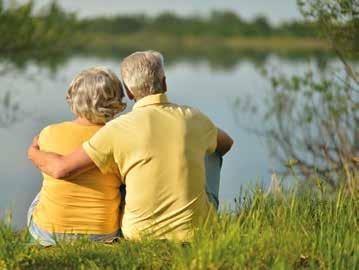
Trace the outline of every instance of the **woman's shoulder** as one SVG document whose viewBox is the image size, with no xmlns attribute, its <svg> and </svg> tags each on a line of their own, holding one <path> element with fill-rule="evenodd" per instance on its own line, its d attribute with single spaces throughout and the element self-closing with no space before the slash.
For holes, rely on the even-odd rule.
<svg viewBox="0 0 359 270">
<path fill-rule="evenodd" d="M 43 129 L 40 134 L 42 133 L 47 135 L 57 133 L 67 134 L 66 133 L 72 134 L 76 133 L 78 135 L 94 134 L 100 129 L 104 126 L 100 125 L 85 125 L 81 124 L 71 121 L 64 121 L 66 122 L 62 122 L 51 124 L 49 125 L 44 128 Z"/>
<path fill-rule="evenodd" d="M 67 121 L 63 122 L 60 122 L 51 124 L 45 127 L 41 130 L 40 135 L 42 134 L 46 134 L 54 130 L 65 129 L 70 127 L 71 126 L 71 122 Z"/>
<path fill-rule="evenodd" d="M 45 149 L 49 148 L 48 150 L 54 149 L 58 147 L 66 147 L 72 145 L 81 145 L 85 141 L 91 138 L 100 128 L 100 126 L 89 126 L 81 125 L 77 123 L 69 121 L 64 121 L 66 122 L 62 122 L 51 124 L 42 129 L 39 135 L 39 145 Z"/>
<path fill-rule="evenodd" d="M 58 134 L 60 133 L 64 134 L 67 130 L 71 130 L 72 129 L 72 125 L 71 122 L 67 121 L 63 122 L 60 122 L 51 124 L 47 126 L 42 129 L 39 135 L 39 143 L 49 140 L 49 138 L 53 137 L 54 134 Z"/>
</svg>

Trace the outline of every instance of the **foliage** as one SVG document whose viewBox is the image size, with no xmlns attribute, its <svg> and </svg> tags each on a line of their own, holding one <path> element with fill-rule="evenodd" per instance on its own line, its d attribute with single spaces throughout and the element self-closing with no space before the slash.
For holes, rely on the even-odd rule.
<svg viewBox="0 0 359 270">
<path fill-rule="evenodd" d="M 50 52 L 62 51 L 66 47 L 71 46 L 71 41 L 72 27 L 76 18 L 71 14 L 67 14 L 54 2 L 36 16 L 33 15 L 34 11 L 33 0 L 21 5 L 10 6 L 5 9 L 3 4 L 3 0 L 0 0 L 0 33 L 1 37 L 0 42 L 0 54 L 23 54 L 25 53 L 34 55 L 39 54 L 43 55 Z"/>
<path fill-rule="evenodd" d="M 160 40 L 166 37 L 166 41 L 175 47 L 179 40 L 186 38 L 189 44 L 195 39 L 201 38 L 199 48 L 214 42 L 218 44 L 222 41 L 218 39 L 230 38 L 283 37 L 314 38 L 317 34 L 317 27 L 316 23 L 298 22 L 292 22 L 277 26 L 271 25 L 265 17 L 260 16 L 250 21 L 245 21 L 238 15 L 229 11 L 214 11 L 209 17 L 191 16 L 184 17 L 169 13 L 165 13 L 152 17 L 144 15 L 118 15 L 110 17 L 101 17 L 78 19 L 74 14 L 68 13 L 61 9 L 59 5 L 53 2 L 41 11 L 35 13 L 33 1 L 29 1 L 24 4 L 12 5 L 4 7 L 3 0 L 0 0 L 0 55 L 18 56 L 19 54 L 33 56 L 60 53 L 77 49 L 88 49 L 92 42 L 102 41 L 107 43 L 106 50 L 117 44 L 132 40 L 131 47 L 139 46 L 131 36 L 141 36 L 146 41 L 142 46 L 153 47 L 152 39 L 157 42 L 154 47 L 161 46 Z M 185 47 L 190 50 L 190 45 Z M 212 39 L 209 43 L 207 39 Z"/>
<path fill-rule="evenodd" d="M 111 17 L 102 17 L 80 20 L 79 27 L 82 31 L 94 33 L 98 32 L 114 34 L 143 33 L 164 34 L 172 36 L 191 36 L 195 35 L 204 36 L 229 37 L 241 36 L 245 37 L 272 36 L 283 36 L 314 37 L 318 34 L 316 23 L 298 22 L 285 23 L 282 25 L 276 26 L 272 26 L 265 17 L 261 16 L 255 18 L 251 21 L 245 21 L 238 15 L 230 11 L 213 11 L 209 17 L 191 16 L 184 17 L 168 12 L 163 13 L 153 17 L 142 15 L 118 15 Z"/>
<path fill-rule="evenodd" d="M 122 57 L 136 50 L 155 49 L 164 53 L 169 64 L 176 59 L 184 59 L 192 61 L 207 61 L 213 66 L 223 68 L 231 68 L 244 58 L 259 59 L 263 62 L 271 53 L 290 58 L 296 58 L 319 53 L 323 55 L 330 56 L 327 46 L 316 39 L 318 26 L 312 22 L 288 22 L 275 26 L 271 25 L 265 17 L 260 16 L 250 21 L 244 20 L 237 14 L 229 11 L 214 11 L 207 17 L 194 16 L 179 16 L 172 13 L 163 13 L 156 16 L 148 16 L 139 14 L 127 15 L 115 15 L 111 17 L 78 18 L 73 14 L 65 12 L 60 6 L 53 2 L 39 11 L 35 12 L 33 1 L 29 1 L 24 4 L 4 5 L 2 0 L 0 1 L 0 60 L 2 64 L 8 62 L 12 65 L 0 66 L 0 73 L 9 72 L 10 68 L 24 68 L 29 61 L 35 61 L 40 66 L 44 65 L 48 66 L 53 70 L 73 54 L 97 55 L 103 57 Z"/>
<path fill-rule="evenodd" d="M 122 241 L 112 245 L 107 245 L 90 242 L 84 239 L 71 242 L 59 242 L 56 247 L 46 249 L 28 245 L 26 232 L 15 232 L 5 223 L 0 224 L 0 269 L 305 269 L 355 269 L 359 262 L 359 232 L 357 228 L 357 218 L 359 214 L 358 194 L 340 190 L 333 194 L 327 194 L 325 190 L 317 191 L 294 191 L 265 195 L 259 188 L 251 192 L 244 193 L 237 199 L 237 209 L 233 212 L 226 211 L 208 227 L 197 230 L 193 243 L 184 245 L 162 240 Z"/>
<path fill-rule="evenodd" d="M 308 0 L 310 1 L 297 0 L 302 13 L 306 18 L 318 21 L 322 34 L 336 53 L 345 66 L 348 75 L 359 84 L 359 74 L 354 71 L 347 59 L 356 59 L 359 55 L 359 2 L 356 0 L 329 0 L 325 1 L 321 0 Z"/>
<path fill-rule="evenodd" d="M 311 67 L 302 75 L 289 76 L 282 72 L 265 70 L 265 74 L 272 84 L 272 90 L 269 97 L 266 101 L 267 107 L 264 120 L 272 125 L 258 133 L 265 136 L 273 153 L 282 163 L 287 165 L 286 173 L 297 175 L 300 173 L 301 179 L 310 182 L 319 180 L 329 184 L 334 190 L 342 185 L 341 181 L 345 181 L 346 187 L 350 189 L 358 189 L 359 185 L 359 87 L 358 72 L 354 71 L 357 66 L 353 60 L 358 54 L 358 41 L 359 35 L 358 28 L 359 8 L 357 1 L 345 0 L 315 0 L 303 1 L 299 0 L 298 3 L 303 14 L 307 19 L 318 21 L 321 28 L 322 35 L 336 54 L 336 66 L 324 64 L 317 69 Z"/>
<path fill-rule="evenodd" d="M 273 152 L 284 165 L 290 159 L 296 161 L 288 168 L 290 172 L 300 173 L 308 181 L 319 178 L 329 184 L 334 189 L 341 185 L 340 180 L 346 179 L 348 188 L 355 188 L 359 186 L 358 164 L 355 158 L 358 154 L 359 146 L 359 136 L 358 131 L 359 117 L 358 113 L 359 103 L 359 89 L 353 80 L 341 78 L 341 75 L 333 71 L 324 73 L 316 77 L 310 69 L 306 74 L 301 76 L 297 75 L 289 78 L 285 75 L 276 75 L 271 77 L 273 90 L 267 103 L 269 105 L 266 116 L 266 120 L 273 120 L 273 125 L 264 132 Z"/>
</svg>

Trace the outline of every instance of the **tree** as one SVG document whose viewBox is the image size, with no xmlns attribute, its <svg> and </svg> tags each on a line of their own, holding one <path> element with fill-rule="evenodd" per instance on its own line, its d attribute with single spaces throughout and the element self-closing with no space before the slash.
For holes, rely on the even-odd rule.
<svg viewBox="0 0 359 270">
<path fill-rule="evenodd" d="M 345 66 L 347 74 L 358 84 L 359 82 L 358 78 L 359 74 L 354 71 L 353 67 L 349 64 L 348 59 L 358 59 L 359 53 L 359 4 L 358 0 L 297 0 L 298 5 L 303 16 L 308 19 L 316 20 L 321 28 L 323 36 L 328 42 L 342 62 Z"/>
<path fill-rule="evenodd" d="M 287 165 L 287 173 L 302 177 L 305 181 L 321 181 L 328 184 L 333 190 L 344 184 L 351 190 L 359 188 L 359 172 L 358 168 L 359 144 L 359 91 L 358 74 L 350 64 L 350 60 L 357 56 L 359 48 L 358 43 L 358 23 L 359 9 L 357 1 L 345 0 L 312 0 L 304 1 L 298 0 L 299 6 L 305 18 L 320 25 L 322 35 L 331 46 L 338 59 L 342 64 L 341 68 L 328 69 L 322 72 L 316 72 L 310 69 L 303 75 L 297 75 L 290 77 L 277 72 L 273 75 L 269 71 L 265 73 L 272 83 L 271 98 L 267 100 L 268 108 L 264 119 L 274 124 L 260 133 L 265 136 L 274 155 L 283 163 Z"/>
<path fill-rule="evenodd" d="M 17 56 L 21 54 L 33 55 L 41 55 L 53 52 L 62 51 L 68 47 L 71 43 L 75 19 L 74 15 L 65 13 L 55 2 L 52 3 L 40 13 L 34 16 L 33 1 L 28 1 L 26 4 L 11 6 L 4 8 L 3 1 L 0 0 L 0 52 L 2 55 Z"/>
</svg>

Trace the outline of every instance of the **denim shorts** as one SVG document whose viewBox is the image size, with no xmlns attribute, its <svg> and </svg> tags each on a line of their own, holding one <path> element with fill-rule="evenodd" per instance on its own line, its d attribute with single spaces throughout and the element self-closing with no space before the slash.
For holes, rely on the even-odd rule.
<svg viewBox="0 0 359 270">
<path fill-rule="evenodd" d="M 56 245 L 56 242 L 65 240 L 69 240 L 78 238 L 85 237 L 91 240 L 101 242 L 110 243 L 122 236 L 121 231 L 117 231 L 109 234 L 85 234 L 63 233 L 52 233 L 45 230 L 39 227 L 34 221 L 32 215 L 39 201 L 40 193 L 38 193 L 34 200 L 29 208 L 27 216 L 27 223 L 28 229 L 32 238 L 42 246 L 51 246 Z"/>
</svg>

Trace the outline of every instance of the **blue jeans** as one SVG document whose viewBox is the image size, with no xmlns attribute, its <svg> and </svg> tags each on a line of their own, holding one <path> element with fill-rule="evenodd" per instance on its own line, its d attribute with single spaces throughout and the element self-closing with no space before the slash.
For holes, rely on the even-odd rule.
<svg viewBox="0 0 359 270">
<path fill-rule="evenodd" d="M 38 193 L 29 208 L 27 216 L 27 225 L 30 233 L 33 238 L 38 241 L 41 245 L 46 246 L 51 246 L 56 245 L 56 240 L 74 239 L 85 235 L 82 234 L 60 233 L 52 233 L 44 230 L 37 225 L 33 220 L 32 215 L 38 203 L 39 203 L 40 193 Z M 215 153 L 210 155 L 206 155 L 205 159 L 206 177 L 206 192 L 209 200 L 213 205 L 217 210 L 219 206 L 219 195 L 220 173 L 222 165 L 222 157 L 217 153 Z M 88 239 L 95 241 L 108 242 L 112 241 L 122 234 L 119 232 L 113 232 L 115 233 L 100 235 L 86 235 Z M 125 196 L 125 190 L 122 186 L 121 191 L 122 198 L 126 197 Z"/>
<path fill-rule="evenodd" d="M 213 204 L 216 209 L 218 210 L 219 206 L 219 194 L 220 176 L 223 160 L 222 156 L 216 152 L 210 155 L 206 155 L 205 159 L 206 177 L 206 190 L 209 201 Z"/>
<path fill-rule="evenodd" d="M 39 202 L 40 194 L 39 192 L 33 201 L 30 206 L 27 215 L 27 223 L 28 229 L 33 239 L 39 242 L 40 245 L 45 246 L 51 246 L 56 245 L 57 240 L 64 240 L 75 239 L 81 237 L 86 237 L 91 240 L 95 241 L 106 242 L 111 242 L 117 238 L 121 236 L 120 230 L 110 234 L 87 234 L 61 233 L 52 233 L 45 230 L 39 227 L 33 220 L 32 214 Z"/>
</svg>

